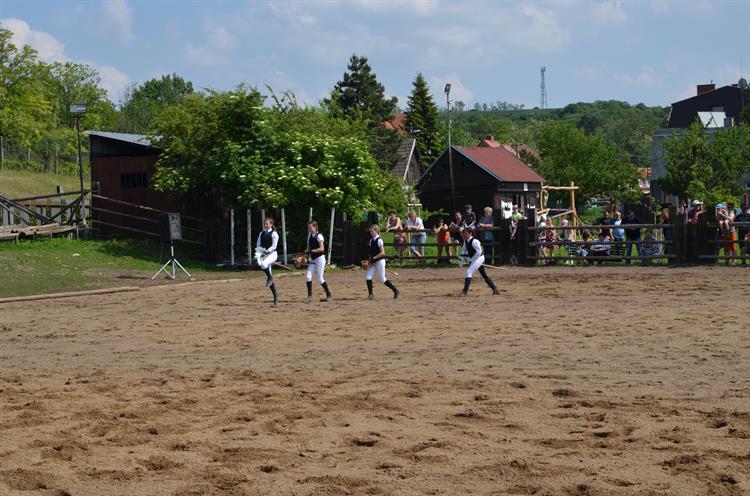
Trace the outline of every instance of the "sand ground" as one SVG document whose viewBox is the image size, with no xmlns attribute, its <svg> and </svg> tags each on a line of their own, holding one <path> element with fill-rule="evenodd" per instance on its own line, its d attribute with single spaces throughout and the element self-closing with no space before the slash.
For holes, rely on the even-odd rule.
<svg viewBox="0 0 750 496">
<path fill-rule="evenodd" d="M 95 495 L 244 495 L 267 494 L 324 495 L 356 494 L 603 495 L 750 495 L 750 268 L 557 267 L 498 270 L 490 272 L 507 292 L 497 298 L 477 279 L 467 300 L 455 297 L 463 279 L 459 269 L 404 270 L 396 280 L 403 298 L 394 303 L 385 287 L 376 285 L 376 301 L 366 301 L 362 271 L 340 272 L 329 275 L 336 302 L 304 304 L 304 278 L 287 273 L 277 281 L 285 301 L 273 309 L 260 278 L 145 288 L 138 292 L 0 305 L 0 494 Z"/>
</svg>

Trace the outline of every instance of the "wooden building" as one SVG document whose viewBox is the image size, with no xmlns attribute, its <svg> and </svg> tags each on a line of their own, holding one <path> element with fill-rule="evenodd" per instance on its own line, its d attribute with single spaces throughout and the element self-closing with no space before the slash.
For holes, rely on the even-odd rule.
<svg viewBox="0 0 750 496">
<path fill-rule="evenodd" d="M 505 204 L 511 203 L 524 207 L 528 205 L 536 206 L 540 204 L 539 196 L 543 182 L 543 178 L 518 158 L 503 147 L 478 146 L 474 147 L 452 146 L 453 171 L 455 190 L 455 205 L 458 210 L 466 203 L 470 203 L 478 213 L 488 205 L 497 211 Z M 451 191 L 448 149 L 421 175 L 418 184 L 421 201 L 425 209 L 451 211 Z"/>
<path fill-rule="evenodd" d="M 92 215 L 94 227 L 102 237 L 159 237 L 158 214 L 161 212 L 181 212 L 181 204 L 164 193 L 157 191 L 152 187 L 156 164 L 161 152 L 159 148 L 153 146 L 147 136 L 131 134 L 92 131 L 88 133 L 90 144 L 91 184 L 92 193 Z"/>
</svg>

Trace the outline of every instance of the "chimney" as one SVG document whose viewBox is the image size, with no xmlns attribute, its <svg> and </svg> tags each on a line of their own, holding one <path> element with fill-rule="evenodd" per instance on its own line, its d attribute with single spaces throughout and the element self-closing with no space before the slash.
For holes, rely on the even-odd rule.
<svg viewBox="0 0 750 496">
<path fill-rule="evenodd" d="M 715 86 L 714 82 L 709 84 L 703 84 L 697 85 L 697 95 L 701 95 L 708 92 L 713 91 L 715 90 Z"/>
</svg>

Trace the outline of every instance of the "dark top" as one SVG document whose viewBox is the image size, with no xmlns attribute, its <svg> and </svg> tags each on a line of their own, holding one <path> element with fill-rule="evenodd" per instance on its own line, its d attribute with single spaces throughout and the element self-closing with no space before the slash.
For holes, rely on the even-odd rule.
<svg viewBox="0 0 750 496">
<path fill-rule="evenodd" d="M 750 222 L 750 213 L 741 212 L 741 213 L 735 216 L 734 222 Z M 738 232 L 739 239 L 743 239 L 748 231 L 750 231 L 750 227 L 743 227 L 741 226 L 737 228 Z"/>
<path fill-rule="evenodd" d="M 476 253 L 476 250 L 472 244 L 472 241 L 476 238 L 472 237 L 469 237 L 471 238 L 466 239 L 464 243 L 464 247 L 465 251 L 469 257 L 474 257 Z"/>
<path fill-rule="evenodd" d="M 324 254 L 321 252 L 315 252 L 311 251 L 320 248 L 320 242 L 318 239 L 319 234 L 315 233 L 308 236 L 308 248 L 310 252 L 310 257 L 314 260 L 318 258 Z"/>
<path fill-rule="evenodd" d="M 626 240 L 639 240 L 641 237 L 641 228 L 624 228 Z M 632 219 L 623 219 L 621 225 L 622 226 L 629 224 L 641 224 L 641 222 L 636 218 Z"/>
<path fill-rule="evenodd" d="M 369 252 L 371 260 L 373 260 L 374 261 L 378 259 L 376 258 L 380 253 L 380 246 L 378 246 L 378 240 L 380 240 L 380 237 L 376 237 L 371 239 L 369 245 Z"/>
<path fill-rule="evenodd" d="M 263 230 L 261 234 L 261 246 L 267 250 L 271 247 L 273 243 L 273 239 L 272 237 L 273 231 L 269 231 Z"/>
</svg>

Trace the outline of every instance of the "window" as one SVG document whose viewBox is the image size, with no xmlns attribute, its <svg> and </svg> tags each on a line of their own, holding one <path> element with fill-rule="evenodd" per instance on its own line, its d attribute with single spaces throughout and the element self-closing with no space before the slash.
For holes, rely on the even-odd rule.
<svg viewBox="0 0 750 496">
<path fill-rule="evenodd" d="M 148 179 L 146 173 L 142 172 L 138 172 L 134 173 L 123 173 L 120 175 L 121 183 L 121 188 L 144 188 L 148 186 Z"/>
</svg>

